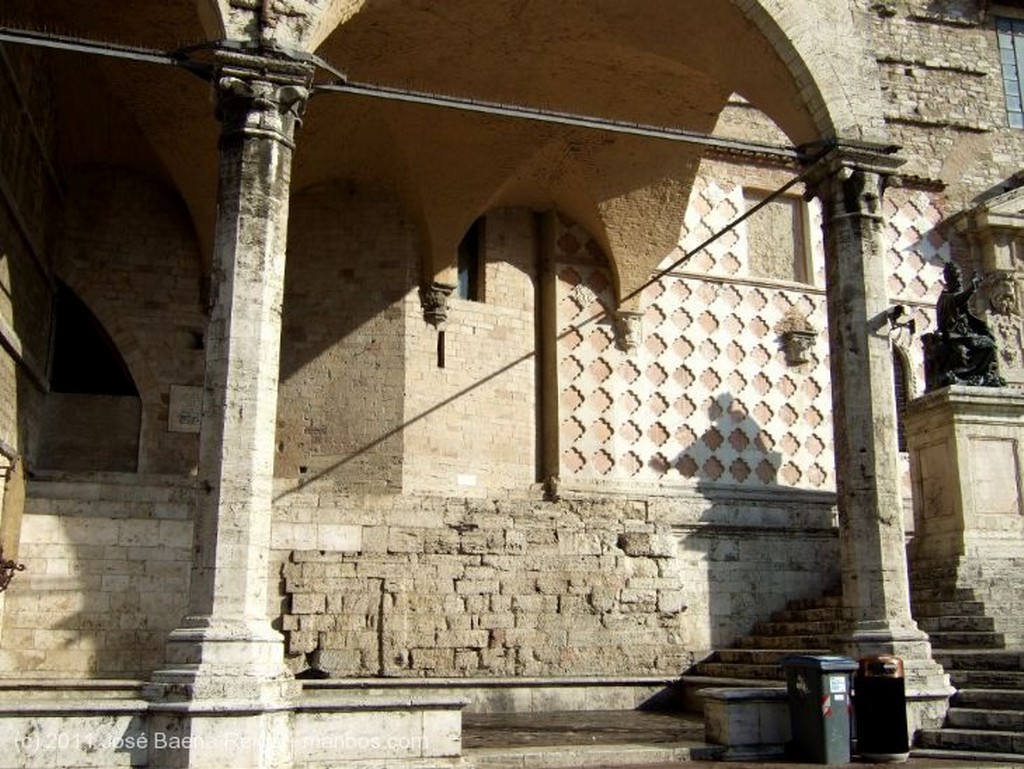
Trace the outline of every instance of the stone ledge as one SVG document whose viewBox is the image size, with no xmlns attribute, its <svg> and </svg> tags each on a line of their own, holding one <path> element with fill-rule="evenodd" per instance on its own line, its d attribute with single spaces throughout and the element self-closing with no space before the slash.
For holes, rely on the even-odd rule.
<svg viewBox="0 0 1024 769">
<path fill-rule="evenodd" d="M 365 697 L 367 693 L 374 692 L 383 697 L 404 691 L 403 699 L 416 700 L 426 697 L 438 701 L 454 694 L 466 702 L 465 712 L 478 713 L 619 710 L 630 710 L 657 701 L 661 707 L 671 708 L 681 701 L 677 689 L 678 679 L 667 677 L 594 676 L 590 677 L 470 678 L 390 678 L 328 679 L 316 681 L 303 681 L 305 699 L 313 701 L 339 696 L 343 692 L 350 692 L 355 696 Z"/>
</svg>

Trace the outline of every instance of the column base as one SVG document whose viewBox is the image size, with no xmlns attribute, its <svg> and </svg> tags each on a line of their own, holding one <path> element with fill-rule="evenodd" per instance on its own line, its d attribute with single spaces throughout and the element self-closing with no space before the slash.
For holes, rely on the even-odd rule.
<svg viewBox="0 0 1024 769">
<path fill-rule="evenodd" d="M 908 728 L 910 738 L 918 729 L 939 727 L 943 723 L 948 706 L 948 700 L 955 692 L 944 669 L 933 659 L 930 640 L 912 621 L 908 624 L 865 621 L 856 624 L 843 640 L 844 653 L 856 660 L 877 655 L 892 655 L 900 658 L 904 665 Z"/>
<path fill-rule="evenodd" d="M 288 769 L 292 764 L 292 723 L 295 704 L 302 688 L 283 664 L 283 638 L 264 620 L 223 620 L 191 616 L 168 636 L 166 666 L 154 672 L 142 693 L 150 703 L 149 739 L 150 765 L 154 769 L 220 769 L 225 766 L 270 769 Z"/>
</svg>

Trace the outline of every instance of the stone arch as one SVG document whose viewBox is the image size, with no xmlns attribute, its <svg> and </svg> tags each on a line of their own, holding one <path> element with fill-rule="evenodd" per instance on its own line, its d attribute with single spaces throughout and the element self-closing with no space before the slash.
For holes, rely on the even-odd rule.
<svg viewBox="0 0 1024 769">
<path fill-rule="evenodd" d="M 170 391 L 172 386 L 199 387 L 203 381 L 203 340 L 206 324 L 202 303 L 202 277 L 198 241 L 185 205 L 174 189 L 148 175 L 103 164 L 75 168 L 67 177 L 67 195 L 60 240 L 56 243 L 55 274 L 87 304 L 117 349 L 135 383 L 142 409 L 138 470 L 145 472 L 178 472 L 195 466 L 198 445 L 194 434 L 167 430 Z"/>
<path fill-rule="evenodd" d="M 757 27 L 783 60 L 798 86 L 805 106 L 823 138 L 843 137 L 865 141 L 886 141 L 881 96 L 876 67 L 861 42 L 864 31 L 857 28 L 848 3 L 840 0 L 824 0 L 820 2 L 796 5 L 779 0 L 732 0 L 733 4 Z"/>
</svg>

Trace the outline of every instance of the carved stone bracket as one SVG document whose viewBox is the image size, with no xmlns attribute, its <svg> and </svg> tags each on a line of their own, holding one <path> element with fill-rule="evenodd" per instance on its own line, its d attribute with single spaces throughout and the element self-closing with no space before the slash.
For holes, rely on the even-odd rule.
<svg viewBox="0 0 1024 769">
<path fill-rule="evenodd" d="M 616 346 L 621 350 L 628 352 L 634 351 L 643 341 L 642 313 L 633 311 L 619 310 L 615 312 L 613 321 L 614 325 Z"/>
<path fill-rule="evenodd" d="M 455 288 L 454 285 L 437 282 L 420 285 L 419 294 L 424 320 L 436 328 L 441 329 L 447 321 L 448 315 L 448 301 Z"/>
<path fill-rule="evenodd" d="M 809 362 L 811 352 L 819 333 L 809 322 L 805 317 L 795 310 L 790 310 L 775 329 L 780 337 L 783 351 L 787 365 L 796 366 Z"/>
</svg>

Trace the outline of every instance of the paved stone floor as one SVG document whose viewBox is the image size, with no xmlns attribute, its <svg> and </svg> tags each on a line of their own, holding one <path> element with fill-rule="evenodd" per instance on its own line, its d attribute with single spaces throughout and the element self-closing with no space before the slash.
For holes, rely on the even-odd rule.
<svg viewBox="0 0 1024 769">
<path fill-rule="evenodd" d="M 463 746 L 467 759 L 474 755 L 482 767 L 518 767 L 572 769 L 585 767 L 589 769 L 678 769 L 681 765 L 689 769 L 797 769 L 822 765 L 776 761 L 754 762 L 725 762 L 701 759 L 710 748 L 703 741 L 703 721 L 693 715 L 635 711 L 567 712 L 532 714 L 463 714 Z M 1024 763 L 995 762 L 980 756 L 957 759 L 911 758 L 902 764 L 855 762 L 848 765 L 852 769 L 986 769 L 1024 769 Z M 671 760 L 658 759 L 652 750 L 659 748 L 677 751 Z M 596 756 L 590 751 L 611 745 L 614 750 L 601 750 Z M 517 751 L 521 752 L 522 761 L 516 759 Z"/>
</svg>

